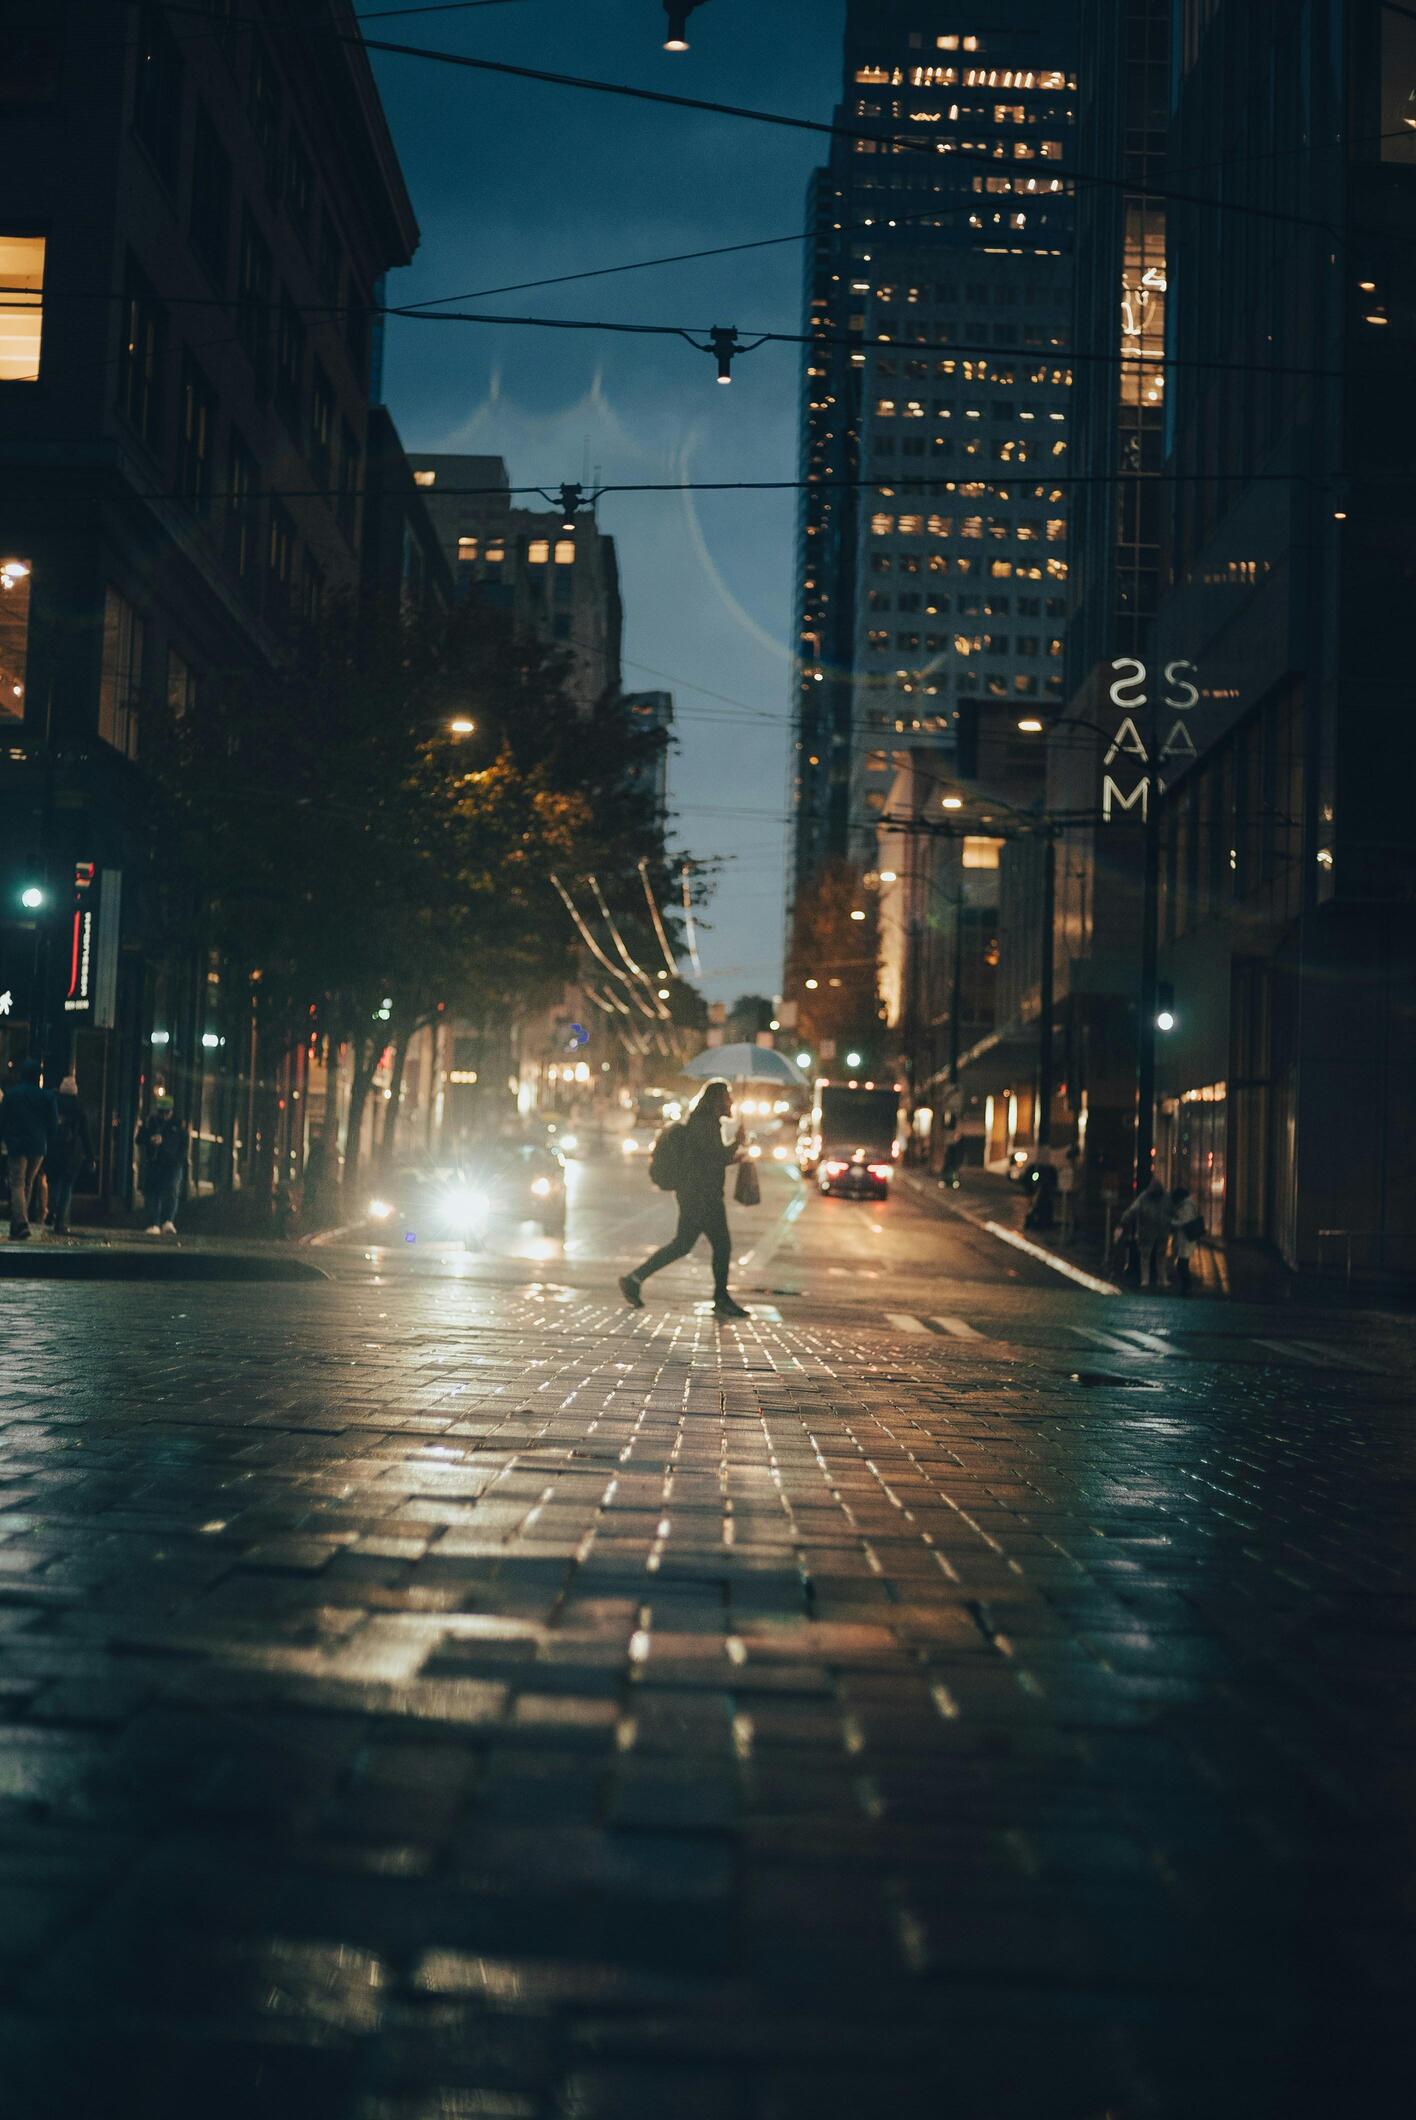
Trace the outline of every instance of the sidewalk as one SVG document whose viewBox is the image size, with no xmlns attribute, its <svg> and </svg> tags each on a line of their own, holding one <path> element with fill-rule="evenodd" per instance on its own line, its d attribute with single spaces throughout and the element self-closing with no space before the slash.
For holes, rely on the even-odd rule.
<svg viewBox="0 0 1416 2120">
<path fill-rule="evenodd" d="M 1067 1245 L 1062 1242 L 1059 1229 L 1043 1230 L 1024 1227 L 1033 1196 L 1029 1187 L 976 1167 L 964 1170 L 957 1190 L 921 1170 L 911 1168 L 902 1173 L 914 1196 L 941 1210 L 959 1215 L 982 1228 L 1006 1229 L 1036 1253 L 1055 1262 L 1060 1273 L 1086 1276 L 1088 1280 L 1122 1292 L 1126 1288 L 1117 1271 L 1117 1254 L 1109 1244 L 1103 1253 L 1098 1232 L 1079 1231 Z M 1191 1260 L 1195 1294 L 1216 1298 L 1239 1294 L 1258 1301 L 1281 1300 L 1292 1291 L 1292 1278 L 1277 1262 L 1244 1260 L 1238 1277 L 1226 1250 L 1203 1244 Z"/>
<path fill-rule="evenodd" d="M 78 1228 L 65 1238 L 37 1228 L 30 1240 L 17 1242 L 0 1235 L 0 1277 L 70 1280 L 152 1280 L 269 1283 L 328 1280 L 330 1276 L 299 1247 L 274 1239 L 201 1237 L 153 1237 L 133 1228 L 104 1225 Z"/>
</svg>

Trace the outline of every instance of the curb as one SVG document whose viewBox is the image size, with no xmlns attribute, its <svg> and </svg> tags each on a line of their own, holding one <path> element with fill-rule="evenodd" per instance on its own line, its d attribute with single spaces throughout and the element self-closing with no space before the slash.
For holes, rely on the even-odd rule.
<svg viewBox="0 0 1416 2120">
<path fill-rule="evenodd" d="M 1057 1253 L 999 1222 L 974 1212 L 950 1199 L 943 1199 L 912 1172 L 902 1173 L 916 1199 L 932 1204 L 940 1211 L 962 1220 L 1006 1245 L 1019 1250 L 1066 1278 L 1094 1293 L 1113 1297 L 1125 1292 L 1118 1281 L 1090 1273 L 1060 1257 Z"/>
<path fill-rule="evenodd" d="M 253 1283 L 330 1282 L 334 1276 L 309 1261 L 284 1255 L 271 1256 L 103 1246 L 70 1249 L 0 1246 L 0 1277 L 55 1280 L 87 1280 L 216 1281 Z"/>
</svg>

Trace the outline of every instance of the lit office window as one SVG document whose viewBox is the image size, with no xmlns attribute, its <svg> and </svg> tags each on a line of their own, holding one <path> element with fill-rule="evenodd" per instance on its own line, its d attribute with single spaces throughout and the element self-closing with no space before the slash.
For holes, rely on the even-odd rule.
<svg viewBox="0 0 1416 2120">
<path fill-rule="evenodd" d="M 0 718 L 23 719 L 24 711 L 30 600 L 31 566 L 28 560 L 16 557 L 0 557 Z"/>
<path fill-rule="evenodd" d="M 479 558 L 479 538 L 474 535 L 465 535 L 458 538 L 457 547 L 457 556 L 459 564 L 472 564 Z"/>
<path fill-rule="evenodd" d="M 0 234 L 0 305 L 0 381 L 28 382 L 39 379 L 45 246 L 45 237 Z"/>
<path fill-rule="evenodd" d="M 534 539 L 528 542 L 527 555 L 528 563 L 535 565 L 544 565 L 550 560 L 550 541 L 543 539 Z"/>
<path fill-rule="evenodd" d="M 574 564 L 576 553 L 576 547 L 574 537 L 556 541 L 554 548 L 554 563 L 559 566 L 568 566 Z"/>
</svg>

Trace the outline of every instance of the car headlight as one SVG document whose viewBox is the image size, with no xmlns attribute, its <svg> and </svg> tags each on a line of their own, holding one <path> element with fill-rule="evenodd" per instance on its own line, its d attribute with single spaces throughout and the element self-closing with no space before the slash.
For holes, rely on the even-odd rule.
<svg viewBox="0 0 1416 2120">
<path fill-rule="evenodd" d="M 558 1144 L 560 1152 L 574 1152 L 578 1147 L 578 1137 L 573 1133 L 567 1133 L 560 1136 Z"/>
<path fill-rule="evenodd" d="M 368 1201 L 367 1212 L 368 1218 L 377 1221 L 383 1221 L 388 1219 L 394 1214 L 394 1209 L 391 1203 L 379 1198 Z"/>
<path fill-rule="evenodd" d="M 789 1152 L 785 1145 L 777 1144 L 772 1151 L 772 1156 L 774 1160 L 781 1161 L 787 1160 Z"/>
<path fill-rule="evenodd" d="M 638 1152 L 639 1145 L 637 1139 L 632 1136 L 625 1136 L 621 1142 L 622 1153 L 628 1156 Z"/>
<path fill-rule="evenodd" d="M 760 1158 L 762 1151 L 760 1145 L 754 1142 L 748 1146 L 747 1154 L 750 1159 L 755 1160 Z"/>
<path fill-rule="evenodd" d="M 543 1199 L 549 1197 L 553 1189 L 552 1182 L 549 1177 L 542 1175 L 534 1179 L 531 1184 L 530 1189 L 532 1196 Z"/>
<path fill-rule="evenodd" d="M 450 1189 L 443 1202 L 448 1221 L 457 1228 L 472 1226 L 484 1220 L 489 1210 L 490 1202 L 484 1193 L 468 1187 L 459 1187 Z"/>
</svg>

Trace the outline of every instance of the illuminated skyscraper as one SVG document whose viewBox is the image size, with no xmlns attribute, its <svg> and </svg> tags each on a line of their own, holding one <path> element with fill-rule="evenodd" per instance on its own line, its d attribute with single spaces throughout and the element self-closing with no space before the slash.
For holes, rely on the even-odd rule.
<svg viewBox="0 0 1416 2120">
<path fill-rule="evenodd" d="M 990 731 L 1058 697 L 1060 662 L 1048 662 L 1066 583 L 1066 507 L 1048 479 L 1065 462 L 1072 200 L 1068 170 L 1075 84 L 1071 7 L 1002 0 L 984 27 L 934 0 L 849 0 L 839 135 L 809 191 L 810 241 L 804 294 L 808 333 L 803 379 L 793 756 L 794 882 L 798 890 L 833 857 L 867 858 L 888 772 L 888 738 L 925 746 L 971 776 L 990 758 Z"/>
</svg>

